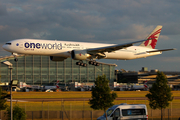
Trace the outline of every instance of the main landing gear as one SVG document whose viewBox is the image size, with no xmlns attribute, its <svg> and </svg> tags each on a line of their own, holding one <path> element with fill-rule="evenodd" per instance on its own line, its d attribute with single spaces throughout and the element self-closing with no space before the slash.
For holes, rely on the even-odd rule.
<svg viewBox="0 0 180 120">
<path fill-rule="evenodd" d="M 85 67 L 88 65 L 85 63 L 84 64 L 82 60 L 78 61 L 80 62 L 76 62 L 76 66 L 77 65 Z"/>
<path fill-rule="evenodd" d="M 92 65 L 99 66 L 99 63 L 95 61 L 89 61 L 89 64 Z"/>
<path fill-rule="evenodd" d="M 76 62 L 76 66 L 77 65 L 85 67 L 88 65 L 85 63 L 84 64 L 82 60 L 78 61 L 80 62 Z M 100 64 L 98 62 L 94 61 L 89 61 L 89 64 L 92 65 L 99 66 Z"/>
</svg>

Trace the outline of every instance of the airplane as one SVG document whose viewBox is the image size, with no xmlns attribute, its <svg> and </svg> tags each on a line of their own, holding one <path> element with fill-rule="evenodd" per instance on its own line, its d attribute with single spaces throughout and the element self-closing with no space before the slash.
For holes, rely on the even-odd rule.
<svg viewBox="0 0 180 120">
<path fill-rule="evenodd" d="M 149 88 L 147 84 L 147 80 L 146 80 L 143 85 L 135 85 L 137 84 L 132 85 L 130 89 L 131 91 L 134 90 L 148 90 L 148 88 Z"/>
<path fill-rule="evenodd" d="M 44 86 L 43 89 L 48 90 L 59 89 L 60 88 L 58 84 L 59 84 L 59 80 L 58 82 L 57 80 L 56 85 L 52 86 Z"/>
<path fill-rule="evenodd" d="M 99 63 L 95 61 L 97 60 L 95 59 L 109 59 L 124 60 L 128 60 L 141 58 L 145 58 L 147 57 L 161 54 L 164 51 L 175 50 L 174 48 L 170 49 L 155 49 L 156 44 L 158 40 L 162 27 L 161 25 L 158 25 L 151 33 L 146 39 L 122 44 L 114 44 L 92 43 L 83 42 L 63 41 L 59 41 L 32 39 L 19 39 L 13 40 L 8 42 L 3 45 L 3 49 L 7 51 L 12 53 L 13 56 L 14 54 L 15 59 L 13 60 L 17 61 L 18 59 L 17 58 L 18 54 L 33 55 L 41 55 L 50 56 L 51 61 L 63 61 L 68 58 L 71 58 L 75 60 L 79 60 L 80 61 L 75 63 L 77 64 L 75 65 L 86 66 L 88 65 L 82 61 L 85 60 L 89 60 L 89 64 L 96 65 L 94 66 L 99 66 Z M 133 45 L 137 43 L 140 43 L 140 45 L 136 46 Z"/>
</svg>

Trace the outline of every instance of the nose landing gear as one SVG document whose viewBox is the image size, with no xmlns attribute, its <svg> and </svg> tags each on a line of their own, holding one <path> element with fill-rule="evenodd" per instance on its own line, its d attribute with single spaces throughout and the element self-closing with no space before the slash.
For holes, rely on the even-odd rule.
<svg viewBox="0 0 180 120">
<path fill-rule="evenodd" d="M 12 53 L 12 54 L 14 57 L 14 61 L 17 62 L 18 60 L 17 56 L 19 55 L 16 53 Z"/>
<path fill-rule="evenodd" d="M 17 62 L 18 60 L 18 58 L 14 58 L 14 61 Z"/>
</svg>

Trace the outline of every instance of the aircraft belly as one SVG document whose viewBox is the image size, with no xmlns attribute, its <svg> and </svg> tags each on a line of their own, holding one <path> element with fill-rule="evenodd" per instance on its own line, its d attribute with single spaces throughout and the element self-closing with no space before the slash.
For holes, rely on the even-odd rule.
<svg viewBox="0 0 180 120">
<path fill-rule="evenodd" d="M 143 52 L 145 53 L 139 53 L 127 51 L 115 51 L 117 52 L 106 53 L 106 58 L 104 59 L 113 59 L 124 60 L 128 60 L 141 58 L 145 58 L 151 56 L 162 54 L 160 52 L 150 53 Z"/>
<path fill-rule="evenodd" d="M 25 48 L 18 48 L 17 50 L 17 47 L 14 51 L 13 49 L 14 53 L 22 54 L 31 55 L 39 55 L 54 56 L 68 57 L 72 57 L 70 56 L 72 55 L 65 50 L 56 50 L 42 49 L 44 50 L 40 49 L 28 48 L 29 49 Z"/>
<path fill-rule="evenodd" d="M 41 55 L 54 56 L 58 56 L 64 57 L 68 58 L 66 57 L 71 57 L 71 54 L 66 51 L 60 50 L 45 50 L 47 51 L 42 51 L 38 52 L 37 50 L 37 55 Z"/>
<path fill-rule="evenodd" d="M 114 59 L 123 60 L 127 60 L 134 59 L 134 56 L 132 52 L 119 51 L 115 51 L 117 52 L 106 53 L 106 59 Z"/>
</svg>

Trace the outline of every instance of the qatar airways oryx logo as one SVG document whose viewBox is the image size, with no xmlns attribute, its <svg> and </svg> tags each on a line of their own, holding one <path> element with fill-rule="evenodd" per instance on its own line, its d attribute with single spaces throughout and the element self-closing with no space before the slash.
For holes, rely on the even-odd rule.
<svg viewBox="0 0 180 120">
<path fill-rule="evenodd" d="M 161 29 L 158 30 L 149 36 L 149 37 L 147 38 L 152 40 L 148 40 L 144 42 L 144 45 L 147 46 L 149 45 L 154 49 L 156 45 L 157 41 L 158 38 L 161 31 Z M 151 41 L 151 42 L 150 43 L 150 41 Z"/>
<path fill-rule="evenodd" d="M 61 43 L 57 44 L 59 43 L 50 44 L 52 43 L 32 43 L 26 42 L 24 45 L 25 48 L 34 48 L 41 49 L 39 48 L 44 49 L 54 49 L 61 50 L 62 48 L 62 44 Z"/>
</svg>

